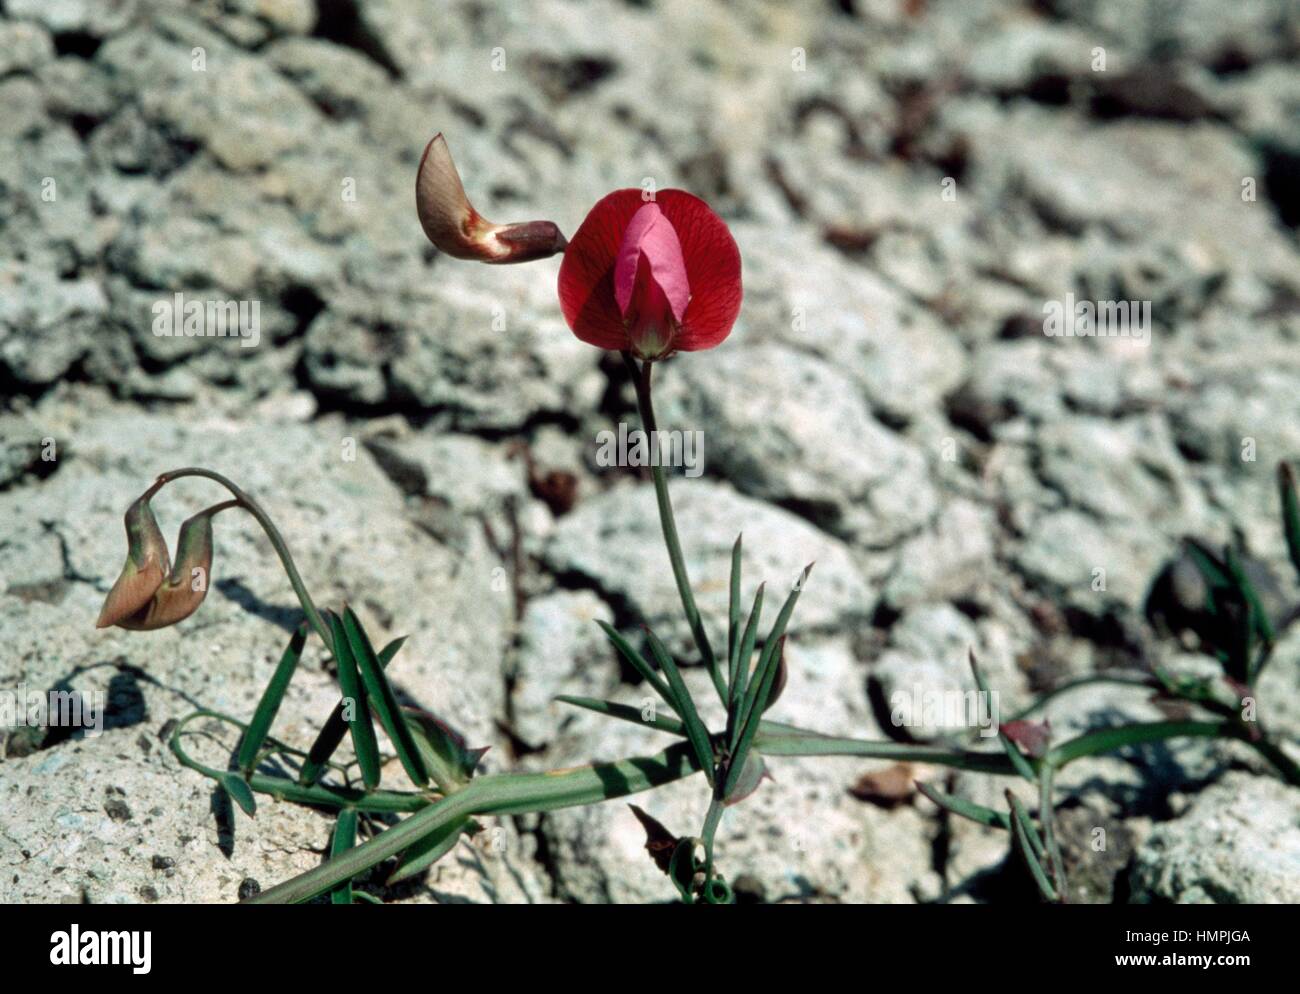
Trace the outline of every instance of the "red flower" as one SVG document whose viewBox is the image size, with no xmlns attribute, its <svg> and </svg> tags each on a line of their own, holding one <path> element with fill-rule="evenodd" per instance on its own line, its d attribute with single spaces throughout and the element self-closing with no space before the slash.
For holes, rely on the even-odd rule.
<svg viewBox="0 0 1300 994">
<path fill-rule="evenodd" d="M 640 189 L 623 189 L 609 194 L 596 204 L 567 246 L 559 273 L 558 290 L 564 317 L 579 339 L 600 348 L 631 351 L 641 359 L 661 359 L 676 351 L 693 351 L 715 347 L 727 337 L 738 315 L 742 297 L 740 254 L 726 224 L 701 199 L 679 190 L 663 190 L 647 201 Z"/>
</svg>

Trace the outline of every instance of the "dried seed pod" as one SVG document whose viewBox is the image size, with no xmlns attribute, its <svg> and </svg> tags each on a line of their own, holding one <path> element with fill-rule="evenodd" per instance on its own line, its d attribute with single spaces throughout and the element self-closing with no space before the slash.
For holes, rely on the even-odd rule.
<svg viewBox="0 0 1300 994">
<path fill-rule="evenodd" d="M 495 224 L 484 219 L 470 203 L 443 136 L 440 132 L 429 142 L 422 156 L 416 180 L 416 204 L 419 220 L 428 238 L 441 252 L 456 258 L 497 264 L 525 262 L 549 257 L 564 251 L 568 242 L 554 222 L 540 220 L 507 224 Z"/>
<path fill-rule="evenodd" d="M 168 548 L 152 511 L 149 501 L 156 489 L 156 485 L 130 505 L 124 518 L 128 541 L 128 556 L 121 572 L 105 600 L 96 624 L 99 629 L 115 625 L 137 613 L 147 605 L 167 577 L 169 566 Z"/>
<path fill-rule="evenodd" d="M 146 631 L 168 627 L 190 616 L 202 603 L 209 587 L 213 550 L 212 518 L 220 511 L 240 505 L 234 500 L 209 507 L 186 520 L 179 531 L 176 563 L 168 570 L 169 551 L 148 503 L 152 490 L 131 505 L 126 517 L 129 547 L 127 563 L 106 599 L 96 627 L 116 626 L 127 630 Z"/>
</svg>

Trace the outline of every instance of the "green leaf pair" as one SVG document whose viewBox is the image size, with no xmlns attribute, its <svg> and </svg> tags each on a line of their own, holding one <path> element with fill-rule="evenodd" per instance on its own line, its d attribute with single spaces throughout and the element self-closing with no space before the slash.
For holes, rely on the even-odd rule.
<svg viewBox="0 0 1300 994">
<path fill-rule="evenodd" d="M 338 668 L 339 681 L 345 702 L 351 700 L 352 706 L 344 709 L 344 718 L 350 730 L 363 781 L 368 789 L 376 789 L 380 779 L 380 761 L 371 712 L 378 716 L 408 777 L 418 787 L 427 787 L 430 777 L 423 758 L 370 641 L 352 610 L 345 606 L 342 618 L 330 612 L 328 616 Z"/>
<path fill-rule="evenodd" d="M 1188 539 L 1184 546 L 1206 585 L 1206 611 L 1218 624 L 1208 647 L 1223 665 L 1225 674 L 1242 685 L 1249 686 L 1263 669 L 1276 638 L 1270 618 L 1256 589 L 1245 569 L 1239 552 L 1231 545 L 1226 546 L 1221 559 L 1196 539 Z"/>
</svg>

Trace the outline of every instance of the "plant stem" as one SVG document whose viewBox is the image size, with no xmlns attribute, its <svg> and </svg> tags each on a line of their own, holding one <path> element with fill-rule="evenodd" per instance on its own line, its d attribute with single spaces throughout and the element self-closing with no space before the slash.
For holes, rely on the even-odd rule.
<svg viewBox="0 0 1300 994">
<path fill-rule="evenodd" d="M 663 534 L 680 598 L 696 645 L 701 655 L 723 705 L 727 704 L 726 688 L 694 598 L 669 496 L 666 476 L 660 460 L 654 459 L 651 468 Z M 657 427 L 652 401 L 651 378 L 653 363 L 648 361 L 638 366 L 636 359 L 630 352 L 623 351 L 622 356 L 630 372 L 636 391 L 639 412 L 649 443 L 656 437 Z"/>
<path fill-rule="evenodd" d="M 1039 775 L 1040 794 L 1039 803 L 1039 819 L 1043 829 L 1044 844 L 1049 859 L 1054 888 L 1060 901 L 1064 903 L 1068 900 L 1066 879 L 1062 855 L 1055 831 L 1052 792 L 1055 769 L 1050 763 L 1045 763 L 1040 766 Z"/>
<path fill-rule="evenodd" d="M 321 785 L 302 785 L 283 777 L 255 773 L 244 777 L 252 790 L 281 800 L 333 810 L 351 807 L 366 813 L 408 813 L 418 811 L 435 802 L 437 798 L 424 794 L 388 791 L 369 791 Z M 215 780 L 220 780 L 224 773 L 194 759 L 185 752 L 181 740 L 187 724 L 199 719 L 208 718 L 226 722 L 246 731 L 246 725 L 222 713 L 208 710 L 200 710 L 187 715 L 173 730 L 169 745 L 181 764 Z"/>
<path fill-rule="evenodd" d="M 777 726 L 779 730 L 773 733 L 771 723 L 762 722 L 751 747 L 765 756 L 837 756 L 931 763 L 957 769 L 1003 775 L 1013 775 L 1015 771 L 1004 753 L 985 753 L 927 745 L 833 737 Z"/>
<path fill-rule="evenodd" d="M 1294 786 L 1300 786 L 1300 766 L 1285 753 L 1282 748 L 1266 736 L 1261 734 L 1258 738 L 1252 738 L 1247 734 L 1243 733 L 1239 737 L 1252 747 L 1272 765 L 1273 765 L 1288 783 Z"/>
<path fill-rule="evenodd" d="M 475 815 L 501 815 L 553 810 L 566 807 L 584 805 L 649 789 L 700 771 L 697 761 L 688 743 L 678 743 L 655 755 L 566 770 L 524 774 L 491 774 L 475 779 L 459 791 L 436 802 L 362 844 L 253 898 L 249 903 L 296 903 L 317 895 L 399 853 L 452 820 Z"/>
<path fill-rule="evenodd" d="M 540 773 L 491 774 L 476 779 L 454 794 L 442 798 L 395 792 L 364 793 L 317 786 L 306 788 L 281 778 L 256 775 L 248 779 L 252 789 L 291 801 L 333 808 L 353 806 L 362 811 L 402 811 L 419 808 L 411 817 L 351 850 L 256 897 L 252 904 L 305 901 L 397 854 L 453 820 L 476 815 L 521 814 L 596 803 L 654 788 L 699 772 L 699 760 L 689 743 L 682 741 L 653 756 Z M 930 746 L 830 737 L 771 722 L 762 722 L 753 747 L 768 756 L 837 756 L 918 761 L 1001 775 L 1016 774 L 1003 753 L 981 753 Z M 1086 733 L 1053 749 L 1041 762 L 1058 770 L 1076 759 L 1136 744 L 1180 737 L 1242 737 L 1227 722 L 1153 722 Z M 184 764 L 216 780 L 222 773 L 191 760 L 178 749 L 179 727 L 173 737 L 173 748 Z M 706 852 L 723 808 L 715 798 L 705 824 Z M 231 720 L 214 712 L 198 712 L 185 720 L 206 716 Z"/>
<path fill-rule="evenodd" d="M 258 521 L 280 559 L 290 582 L 312 626 L 332 652 L 333 642 L 330 632 L 307 590 L 285 541 L 277 528 L 260 504 L 222 474 L 199 467 L 185 467 L 160 474 L 155 484 L 155 488 L 183 477 L 203 477 L 214 481 L 226 488 L 235 498 L 239 505 L 246 510 Z"/>
<path fill-rule="evenodd" d="M 722 816 L 725 810 L 725 805 L 721 798 L 715 793 L 711 801 L 702 830 L 701 835 L 705 847 L 706 857 L 705 883 L 712 879 L 714 860 L 714 838 Z"/>
</svg>

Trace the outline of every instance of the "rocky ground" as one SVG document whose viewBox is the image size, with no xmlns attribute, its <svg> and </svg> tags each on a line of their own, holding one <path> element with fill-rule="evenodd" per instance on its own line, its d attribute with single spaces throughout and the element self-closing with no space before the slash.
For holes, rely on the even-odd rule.
<svg viewBox="0 0 1300 994">
<path fill-rule="evenodd" d="M 673 358 L 660 371 L 660 423 L 705 430 L 705 476 L 672 481 L 692 574 L 719 643 L 730 544 L 743 528 L 750 584 L 782 582 L 816 559 L 790 640 L 791 680 L 775 716 L 830 732 L 883 737 L 881 702 L 914 688 L 966 688 L 965 652 L 977 650 L 1009 708 L 1068 677 L 1111 667 L 1201 664 L 1145 620 L 1146 592 L 1185 534 L 1221 544 L 1235 533 L 1275 578 L 1279 610 L 1298 599 L 1278 528 L 1272 469 L 1300 452 L 1300 14 L 1291 0 L 806 0 L 798 3 L 599 0 L 521 4 L 373 0 L 0 0 L 0 688 L 107 694 L 104 733 L 0 730 L 0 899 L 12 901 L 229 901 L 318 863 L 331 823 L 321 814 L 266 800 L 254 821 L 233 813 L 165 748 L 170 723 L 199 706 L 248 716 L 298 614 L 269 546 L 248 518 L 219 518 L 213 592 L 192 619 L 152 634 L 93 628 L 123 558 L 122 511 L 160 470 L 193 463 L 217 468 L 263 499 L 320 602 L 354 604 L 380 638 L 411 634 L 391 673 L 404 694 L 447 717 L 488 753 L 488 769 L 554 767 L 657 750 L 654 734 L 553 704 L 558 692 L 641 700 L 593 622 L 652 623 L 685 645 L 647 481 L 595 465 L 596 432 L 636 415 L 620 364 L 572 337 L 556 305 L 557 260 L 497 269 L 439 258 L 416 224 L 411 187 L 423 143 L 444 130 L 477 206 L 491 219 L 552 218 L 570 233 L 605 191 L 650 181 L 705 196 L 730 222 L 744 257 L 745 305 L 733 336 L 716 351 Z M 1205 742 L 1144 749 L 1071 767 L 1061 785 L 1062 820 L 1081 896 L 1091 900 L 1300 901 L 1300 792 L 1272 780 L 1248 750 Z M 847 788 L 883 763 L 812 759 L 773 763 L 775 778 L 722 822 L 721 867 L 750 896 L 803 901 L 1008 901 L 1030 896 L 1000 837 L 907 796 L 888 806 L 856 799 Z M 410 901 L 657 901 L 672 898 L 625 803 L 499 821 L 389 898 Z M 176 294 L 260 302 L 261 343 L 153 335 L 151 306 Z M 1150 342 L 1044 336 L 1044 303 L 1076 297 L 1152 301 Z M 321 653 L 311 652 L 286 701 L 276 735 L 305 746 L 337 694 Z M 1161 713 L 1141 695 L 1115 687 L 1062 698 L 1049 712 L 1059 733 Z M 1289 638 L 1259 692 L 1267 721 L 1295 739 L 1300 730 L 1300 639 Z M 708 798 L 690 780 L 643 797 L 643 806 L 676 832 L 697 832 Z M 183 480 L 156 501 L 166 531 L 215 498 L 209 484 Z M 988 778 L 915 770 L 974 798 L 995 796 Z M 1101 825 L 1112 842 L 1098 855 L 1085 841 Z"/>
</svg>

